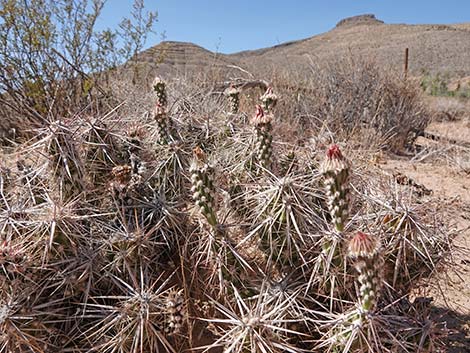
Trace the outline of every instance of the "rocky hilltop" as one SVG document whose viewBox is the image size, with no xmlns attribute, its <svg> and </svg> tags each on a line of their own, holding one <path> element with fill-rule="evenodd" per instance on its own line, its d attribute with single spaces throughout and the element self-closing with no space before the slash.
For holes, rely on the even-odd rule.
<svg viewBox="0 0 470 353">
<path fill-rule="evenodd" d="M 169 41 L 161 43 L 143 52 L 131 61 L 134 65 L 143 66 L 150 72 L 168 74 L 177 73 L 203 72 L 209 68 L 222 71 L 233 70 L 234 66 L 244 68 L 258 75 L 262 75 L 286 69 L 298 70 L 306 68 L 313 63 L 331 64 L 339 58 L 354 56 L 372 59 L 387 68 L 402 70 L 404 50 L 409 47 L 410 59 L 409 69 L 412 75 L 420 75 L 424 73 L 445 74 L 451 77 L 461 77 L 470 76 L 470 23 L 445 25 L 441 24 L 418 25 L 396 24 L 387 24 L 370 14 L 346 18 L 340 21 L 328 32 L 300 40 L 287 42 L 271 47 L 230 54 L 214 53 L 192 43 L 176 42 Z"/>
</svg>

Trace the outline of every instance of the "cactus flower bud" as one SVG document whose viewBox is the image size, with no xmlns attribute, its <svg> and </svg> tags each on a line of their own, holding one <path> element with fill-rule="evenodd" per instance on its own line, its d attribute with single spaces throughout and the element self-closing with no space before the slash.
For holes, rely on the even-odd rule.
<svg viewBox="0 0 470 353">
<path fill-rule="evenodd" d="M 368 312 L 374 309 L 382 284 L 383 257 L 380 251 L 380 241 L 378 238 L 371 235 L 359 232 L 349 240 L 348 249 L 348 254 L 355 262 L 355 267 L 359 274 L 358 278 L 360 302 L 362 308 L 364 312 Z"/>
</svg>

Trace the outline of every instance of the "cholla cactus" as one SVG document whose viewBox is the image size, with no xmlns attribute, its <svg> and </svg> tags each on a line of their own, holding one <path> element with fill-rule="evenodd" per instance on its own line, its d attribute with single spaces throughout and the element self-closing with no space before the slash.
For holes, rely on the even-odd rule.
<svg viewBox="0 0 470 353">
<path fill-rule="evenodd" d="M 272 128 L 271 121 L 272 123 L 272 115 L 266 114 L 261 106 L 257 105 L 255 115 L 251 121 L 255 128 L 256 132 L 256 142 L 257 158 L 260 163 L 263 167 L 267 168 L 271 165 L 272 149 L 272 136 L 271 132 Z"/>
<path fill-rule="evenodd" d="M 214 227 L 217 225 L 217 221 L 215 211 L 215 201 L 214 178 L 214 170 L 206 161 L 205 153 L 198 147 L 196 147 L 193 152 L 194 156 L 193 160 L 190 166 L 191 180 L 192 184 L 191 191 L 193 194 L 193 198 L 196 208 L 198 208 L 207 220 L 210 225 Z"/>
<path fill-rule="evenodd" d="M 321 167 L 321 170 L 324 176 L 324 181 L 326 189 L 327 202 L 333 225 L 338 232 L 342 232 L 344 230 L 345 224 L 348 218 L 349 209 L 349 189 L 348 185 L 350 170 L 350 164 L 348 160 L 344 158 L 338 146 L 336 145 L 331 145 L 327 151 L 326 157 Z"/>
<path fill-rule="evenodd" d="M 269 86 L 266 91 L 260 98 L 261 101 L 263 105 L 263 109 L 267 112 L 269 112 L 276 106 L 278 98 L 276 94 L 273 93 L 273 89 Z"/>
<path fill-rule="evenodd" d="M 159 77 L 156 77 L 153 82 L 153 89 L 156 94 L 157 98 L 157 104 L 163 107 L 165 107 L 167 103 L 166 85 L 164 81 Z"/>
<path fill-rule="evenodd" d="M 164 145 L 168 144 L 170 140 L 169 125 L 169 119 L 164 107 L 158 102 L 155 108 L 155 113 L 154 117 L 157 124 L 157 140 L 158 144 Z"/>
<path fill-rule="evenodd" d="M 382 283 L 382 272 L 384 261 L 380 249 L 380 240 L 376 237 L 360 232 L 358 232 L 355 236 L 350 239 L 348 246 L 348 256 L 355 260 L 355 267 L 359 274 L 358 280 L 360 287 L 360 304 L 363 312 L 366 313 L 373 310 L 375 307 L 379 291 L 380 291 Z"/>
<path fill-rule="evenodd" d="M 230 112 L 233 114 L 237 114 L 239 110 L 239 102 L 240 100 L 239 95 L 241 91 L 240 89 L 235 87 L 232 85 L 224 91 L 224 95 L 228 97 L 229 102 L 230 106 Z"/>
<path fill-rule="evenodd" d="M 165 332 L 170 335 L 174 335 L 180 333 L 183 325 L 183 320 L 185 316 L 186 310 L 185 312 L 183 292 L 182 290 L 171 290 L 169 293 L 165 303 L 166 309 L 166 325 Z"/>
</svg>

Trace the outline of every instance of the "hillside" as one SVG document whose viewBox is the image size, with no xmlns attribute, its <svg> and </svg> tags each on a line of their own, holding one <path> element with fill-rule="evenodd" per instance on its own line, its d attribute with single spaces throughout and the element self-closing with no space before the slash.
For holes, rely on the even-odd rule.
<svg viewBox="0 0 470 353">
<path fill-rule="evenodd" d="M 470 24 L 455 24 L 451 25 L 433 24 L 426 25 L 386 24 L 371 15 L 361 15 L 342 20 L 330 31 L 301 40 L 288 42 L 271 47 L 225 55 L 216 54 L 194 44 L 177 42 L 164 42 L 141 53 L 134 61 L 151 65 L 151 69 L 163 73 L 200 71 L 210 67 L 222 69 L 232 65 L 238 65 L 258 74 L 266 74 L 282 68 L 298 69 L 315 63 L 328 64 L 333 63 L 339 58 L 346 58 L 352 55 L 375 59 L 385 67 L 402 70 L 403 64 L 404 49 L 408 47 L 410 51 L 410 61 L 409 68 L 412 75 L 419 75 L 423 72 L 448 74 L 454 77 L 470 76 Z"/>
</svg>

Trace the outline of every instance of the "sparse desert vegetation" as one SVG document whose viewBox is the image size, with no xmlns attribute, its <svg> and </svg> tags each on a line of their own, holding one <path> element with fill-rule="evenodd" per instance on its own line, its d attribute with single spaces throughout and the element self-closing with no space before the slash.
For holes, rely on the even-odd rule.
<svg viewBox="0 0 470 353">
<path fill-rule="evenodd" d="M 16 107 L 12 95 L 2 96 L 9 122 L 0 126 L 3 131 L 0 168 L 0 352 L 255 352 L 443 352 L 467 348 L 464 327 L 454 319 L 468 320 L 468 312 L 455 312 L 453 318 L 440 316 L 447 296 L 436 289 L 447 280 L 458 281 L 457 268 L 465 270 L 468 233 L 468 198 L 458 196 L 467 190 L 469 140 L 468 103 L 464 98 L 426 97 L 416 79 L 406 79 L 374 61 L 351 56 L 332 65 L 310 65 L 308 73 L 279 70 L 270 76 L 252 74 L 238 66 L 222 73 L 220 64 L 213 64 L 212 71 L 148 79 L 153 71 L 132 71 L 127 66 L 112 70 L 104 97 L 94 85 L 88 99 L 75 101 L 76 111 L 67 101 L 61 114 L 60 105 L 48 110 L 49 96 L 40 110 L 27 108 L 21 99 Z M 420 180 L 420 168 L 426 169 L 426 176 L 435 180 L 431 165 L 445 160 L 452 175 L 451 195 L 444 195 L 430 179 Z M 464 282 L 460 291 L 469 298 Z M 443 130 L 455 123 L 449 134 Z M 68 87 L 80 87 L 80 80 Z"/>
</svg>

